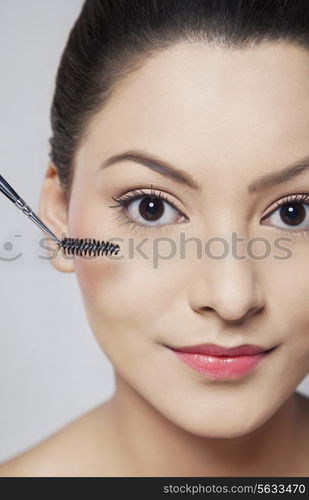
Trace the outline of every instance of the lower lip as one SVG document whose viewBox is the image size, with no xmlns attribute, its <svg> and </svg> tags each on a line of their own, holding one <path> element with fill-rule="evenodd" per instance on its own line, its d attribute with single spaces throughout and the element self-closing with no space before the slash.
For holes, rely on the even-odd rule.
<svg viewBox="0 0 309 500">
<path fill-rule="evenodd" d="M 239 378 L 249 373 L 266 357 L 269 351 L 262 352 L 254 355 L 229 356 L 216 356 L 197 353 L 185 352 L 172 349 L 180 361 L 181 361 L 198 372 L 215 379 L 228 379 Z"/>
</svg>

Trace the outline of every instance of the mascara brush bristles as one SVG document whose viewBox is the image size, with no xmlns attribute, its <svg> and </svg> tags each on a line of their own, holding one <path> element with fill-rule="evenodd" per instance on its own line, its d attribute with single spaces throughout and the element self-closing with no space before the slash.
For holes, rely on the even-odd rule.
<svg viewBox="0 0 309 500">
<path fill-rule="evenodd" d="M 120 248 L 118 244 L 114 244 L 109 242 L 102 241 L 98 241 L 93 238 L 82 239 L 76 238 L 64 238 L 57 244 L 58 250 L 63 249 L 64 254 L 81 256 L 85 255 L 94 256 L 102 255 L 113 254 L 117 255 Z"/>
</svg>

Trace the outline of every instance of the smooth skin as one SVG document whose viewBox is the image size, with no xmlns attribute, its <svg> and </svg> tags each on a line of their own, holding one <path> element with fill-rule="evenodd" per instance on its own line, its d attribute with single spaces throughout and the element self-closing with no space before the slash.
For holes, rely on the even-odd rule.
<svg viewBox="0 0 309 500">
<path fill-rule="evenodd" d="M 248 193 L 247 186 L 261 176 L 277 172 L 308 154 L 309 106 L 309 51 L 282 41 L 239 50 L 189 43 L 179 43 L 145 62 L 141 68 L 118 86 L 112 97 L 93 119 L 77 152 L 72 190 L 68 207 L 54 165 L 48 166 L 41 193 L 39 216 L 57 234 L 104 239 L 121 236 L 122 261 L 103 257 L 92 259 L 58 257 L 50 262 L 60 272 L 76 272 L 90 325 L 98 343 L 115 368 L 116 390 L 112 398 L 1 466 L 1 476 L 305 476 L 309 475 L 309 398 L 295 390 L 309 372 L 309 281 L 308 277 L 309 209 L 299 228 L 290 226 L 276 213 L 265 223 L 261 219 L 276 202 L 288 195 L 309 192 L 309 170 L 281 184 Z M 192 247 L 184 258 L 161 259 L 158 266 L 140 254 L 128 259 L 128 239 L 133 237 L 136 245 L 148 236 L 142 251 L 149 256 L 155 236 L 177 241 L 181 231 L 189 238 L 223 238 L 229 242 L 233 231 L 247 238 L 265 238 L 272 246 L 278 237 L 290 238 L 285 245 L 291 252 L 290 259 L 236 259 L 230 256 L 223 259 L 195 259 Z M 182 363 L 166 345 L 175 347 L 200 343 L 213 343 L 230 347 L 248 343 L 276 349 L 247 375 L 237 379 L 219 381 L 196 372 Z M 199 191 L 128 159 L 101 169 L 106 158 L 127 150 L 141 150 L 162 159 L 195 179 Z M 140 199 L 121 213 L 113 198 L 131 192 L 137 185 L 150 195 L 150 184 L 156 192 L 168 196 L 164 213 L 153 228 L 139 213 Z M 166 240 L 159 249 L 162 255 L 170 248 Z M 223 252 L 219 244 L 212 252 Z"/>
</svg>

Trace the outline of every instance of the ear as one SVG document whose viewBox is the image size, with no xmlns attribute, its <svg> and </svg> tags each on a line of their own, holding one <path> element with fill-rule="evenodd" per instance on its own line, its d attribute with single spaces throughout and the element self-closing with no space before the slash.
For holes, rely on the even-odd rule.
<svg viewBox="0 0 309 500">
<path fill-rule="evenodd" d="M 66 193 L 60 182 L 58 172 L 53 163 L 49 163 L 41 190 L 38 211 L 38 216 L 51 231 L 60 239 L 68 235 L 67 212 L 67 206 Z M 58 250 L 55 242 L 44 232 L 44 236 L 49 239 L 44 244 L 44 248 L 48 249 L 48 255 L 53 266 L 58 270 L 62 272 L 74 272 L 73 256 L 64 255 L 62 250 Z"/>
</svg>

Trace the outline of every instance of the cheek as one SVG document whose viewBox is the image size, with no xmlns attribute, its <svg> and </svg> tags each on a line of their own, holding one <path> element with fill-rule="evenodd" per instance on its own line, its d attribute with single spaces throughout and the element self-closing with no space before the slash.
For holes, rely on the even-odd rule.
<svg viewBox="0 0 309 500">
<path fill-rule="evenodd" d="M 287 378 L 291 377 L 298 372 L 305 377 L 309 370 L 309 310 L 308 306 L 309 288 L 309 279 L 304 271 L 306 267 L 305 260 L 296 258 L 289 262 L 273 265 L 269 273 L 267 291 L 268 289 L 268 305 L 274 319 L 273 323 L 278 341 L 283 343 L 282 353 L 284 370 L 281 376 Z"/>
<path fill-rule="evenodd" d="M 142 259 L 129 260 L 125 258 L 117 261 L 104 257 L 98 257 L 92 260 L 83 259 L 75 257 L 75 269 L 81 291 L 90 321 L 98 333 L 104 325 L 117 331 L 147 332 L 155 325 L 163 310 L 167 309 L 175 299 L 179 286 L 174 278 L 177 274 L 175 267 L 166 263 L 155 270 L 150 261 Z"/>
<path fill-rule="evenodd" d="M 270 300 L 275 302 L 278 309 L 278 316 L 281 317 L 283 323 L 286 322 L 290 326 L 290 330 L 294 337 L 296 337 L 297 328 L 309 330 L 309 310 L 308 306 L 309 288 L 309 279 L 305 271 L 305 266 L 295 259 L 288 263 L 277 266 L 273 266 L 274 271 L 269 274 L 271 281 L 268 289 L 272 291 Z M 307 337 L 309 343 L 309 331 Z"/>
</svg>

